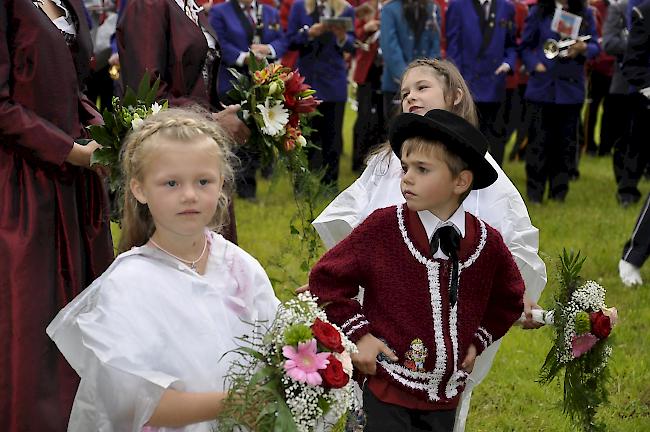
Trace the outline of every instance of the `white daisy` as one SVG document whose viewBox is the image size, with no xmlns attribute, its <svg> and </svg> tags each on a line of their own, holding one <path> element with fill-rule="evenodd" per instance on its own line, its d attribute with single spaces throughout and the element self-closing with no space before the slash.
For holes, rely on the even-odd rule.
<svg viewBox="0 0 650 432">
<path fill-rule="evenodd" d="M 264 104 L 265 105 L 258 104 L 257 107 L 263 115 L 264 125 L 262 128 L 262 132 L 270 136 L 280 136 L 289 120 L 289 112 L 283 107 L 282 103 L 278 103 L 271 107 L 269 105 L 269 99 L 267 99 Z"/>
</svg>

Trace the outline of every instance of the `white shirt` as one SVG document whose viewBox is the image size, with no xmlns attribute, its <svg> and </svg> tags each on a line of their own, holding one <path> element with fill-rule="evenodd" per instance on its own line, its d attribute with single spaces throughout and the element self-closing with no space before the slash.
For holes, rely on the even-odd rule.
<svg viewBox="0 0 650 432">
<path fill-rule="evenodd" d="M 418 215 L 425 229 L 429 241 L 437 230 L 445 226 L 453 226 L 463 239 L 465 236 L 465 211 L 463 205 L 461 204 L 451 217 L 444 222 L 428 210 L 418 211 Z M 448 260 L 448 256 L 443 252 L 441 248 L 438 248 L 436 252 L 432 257 L 436 258 Z"/>
<path fill-rule="evenodd" d="M 272 321 L 279 303 L 273 292 L 269 279 L 259 263 L 244 251 L 215 233 L 209 233 L 211 245 L 205 274 L 201 275 L 157 249 L 145 245 L 120 255 L 105 273 L 61 311 L 48 327 L 46 331 L 81 378 L 67 429 L 72 432 L 98 431 L 105 432 L 140 432 L 157 406 L 164 391 L 169 388 L 181 391 L 199 392 L 224 390 L 224 379 L 233 357 L 221 357 L 236 346 L 236 337 L 251 333 L 253 328 L 244 322 Z M 215 422 L 204 422 L 181 428 L 156 428 L 156 432 L 212 432 Z"/>
</svg>

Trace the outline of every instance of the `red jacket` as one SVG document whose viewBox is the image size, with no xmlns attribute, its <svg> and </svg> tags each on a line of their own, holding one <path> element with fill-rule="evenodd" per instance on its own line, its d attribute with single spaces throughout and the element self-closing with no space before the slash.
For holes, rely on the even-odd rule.
<svg viewBox="0 0 650 432">
<path fill-rule="evenodd" d="M 502 337 L 523 311 L 524 282 L 512 257 L 498 232 L 466 212 L 466 233 L 460 244 L 459 259 L 460 263 L 458 301 L 452 308 L 448 296 L 450 265 L 448 260 L 432 259 L 427 236 L 418 216 L 404 205 L 377 210 L 346 238 L 324 255 L 311 271 L 309 283 L 311 291 L 325 307 L 329 319 L 338 325 L 354 343 L 368 332 L 384 340 L 400 359 L 396 362 L 379 360 L 376 378 L 395 388 L 400 395 L 409 394 L 413 403 L 393 393 L 388 402 L 410 407 L 423 401 L 429 410 L 455 408 L 468 374 L 459 367 L 470 345 L 474 343 L 479 354 L 493 342 Z M 360 285 L 365 288 L 363 306 L 355 300 Z"/>
<path fill-rule="evenodd" d="M 353 80 L 358 84 L 362 84 L 366 81 L 369 70 L 376 58 L 378 53 L 379 43 L 379 37 L 373 43 L 368 44 L 368 50 L 357 48 L 355 57 L 356 61 L 356 64 L 353 76 Z M 361 18 L 355 18 L 355 34 L 358 41 L 365 41 L 372 36 L 372 33 L 365 32 L 364 27 L 368 20 Z M 379 10 L 374 14 L 373 19 L 379 20 Z"/>
</svg>

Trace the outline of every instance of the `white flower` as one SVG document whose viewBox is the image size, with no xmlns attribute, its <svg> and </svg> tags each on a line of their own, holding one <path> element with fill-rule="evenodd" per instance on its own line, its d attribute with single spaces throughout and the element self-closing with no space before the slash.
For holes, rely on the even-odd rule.
<svg viewBox="0 0 650 432">
<path fill-rule="evenodd" d="M 304 147 L 306 144 L 306 139 L 301 135 L 300 134 L 296 140 L 296 142 L 300 147 Z"/>
<path fill-rule="evenodd" d="M 284 128 L 288 122 L 289 118 L 288 110 L 285 109 L 281 103 L 276 104 L 270 108 L 269 103 L 269 99 L 267 99 L 264 105 L 258 104 L 257 107 L 263 115 L 264 125 L 262 128 L 262 132 L 270 136 L 279 136 L 284 130 Z"/>
<path fill-rule="evenodd" d="M 144 120 L 140 118 L 140 116 L 136 113 L 135 113 L 131 122 L 132 129 L 135 130 L 139 129 L 142 125 L 144 122 Z"/>
<path fill-rule="evenodd" d="M 156 102 L 155 101 L 151 107 L 151 110 L 152 114 L 157 114 L 162 108 L 163 107 Z"/>
<path fill-rule="evenodd" d="M 248 120 L 250 114 L 249 110 L 242 109 L 242 117 L 244 121 Z"/>
</svg>

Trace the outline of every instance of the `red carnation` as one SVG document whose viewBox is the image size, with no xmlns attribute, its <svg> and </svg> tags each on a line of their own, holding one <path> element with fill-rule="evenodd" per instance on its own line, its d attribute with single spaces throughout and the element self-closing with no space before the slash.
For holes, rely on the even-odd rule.
<svg viewBox="0 0 650 432">
<path fill-rule="evenodd" d="M 608 337 L 611 331 L 612 327 L 610 318 L 601 311 L 590 313 L 591 333 L 600 339 L 603 339 Z"/>
<path fill-rule="evenodd" d="M 323 321 L 318 318 L 316 319 L 311 327 L 312 332 L 317 341 L 326 348 L 334 352 L 340 353 L 344 351 L 339 331 L 330 324 Z"/>
<path fill-rule="evenodd" d="M 349 377 L 344 371 L 342 363 L 332 354 L 328 357 L 329 363 L 325 370 L 318 370 L 323 380 L 323 386 L 327 388 L 341 388 L 345 386 L 349 381 Z"/>
</svg>

